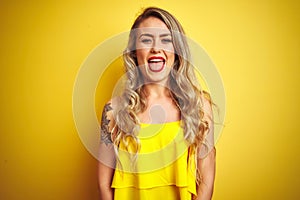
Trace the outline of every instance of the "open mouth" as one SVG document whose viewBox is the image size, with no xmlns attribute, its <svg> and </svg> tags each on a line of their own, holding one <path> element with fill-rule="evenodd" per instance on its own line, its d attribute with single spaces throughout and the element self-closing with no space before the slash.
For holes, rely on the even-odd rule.
<svg viewBox="0 0 300 200">
<path fill-rule="evenodd" d="M 159 72 L 163 70 L 165 65 L 165 59 L 162 57 L 150 57 L 148 60 L 148 64 L 150 71 L 155 72 Z"/>
</svg>

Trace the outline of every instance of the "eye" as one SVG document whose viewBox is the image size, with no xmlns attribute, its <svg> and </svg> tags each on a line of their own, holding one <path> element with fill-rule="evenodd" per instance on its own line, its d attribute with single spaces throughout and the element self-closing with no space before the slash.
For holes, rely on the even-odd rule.
<svg viewBox="0 0 300 200">
<path fill-rule="evenodd" d="M 165 38 L 161 40 L 163 44 L 164 43 L 165 44 L 172 43 L 172 39 L 166 38 Z"/>
<path fill-rule="evenodd" d="M 142 43 L 147 44 L 151 44 L 152 43 L 152 39 L 148 38 L 142 38 L 141 41 Z"/>
</svg>

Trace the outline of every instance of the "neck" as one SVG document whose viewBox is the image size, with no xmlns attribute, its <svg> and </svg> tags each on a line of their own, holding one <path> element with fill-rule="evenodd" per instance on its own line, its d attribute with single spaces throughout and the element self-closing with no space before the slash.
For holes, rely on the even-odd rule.
<svg viewBox="0 0 300 200">
<path fill-rule="evenodd" d="M 144 86 L 145 94 L 146 92 L 147 97 L 159 98 L 160 97 L 169 97 L 170 95 L 169 88 L 167 86 L 153 83 L 149 84 L 148 84 Z"/>
</svg>

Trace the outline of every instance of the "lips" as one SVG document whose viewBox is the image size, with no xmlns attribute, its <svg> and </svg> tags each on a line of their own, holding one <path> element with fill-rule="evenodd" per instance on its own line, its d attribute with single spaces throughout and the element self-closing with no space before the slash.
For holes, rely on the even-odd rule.
<svg viewBox="0 0 300 200">
<path fill-rule="evenodd" d="M 152 56 L 154 57 L 150 57 L 148 60 L 148 64 L 150 71 L 155 72 L 159 72 L 163 70 L 165 65 L 165 59 L 163 57 L 157 56 Z"/>
</svg>

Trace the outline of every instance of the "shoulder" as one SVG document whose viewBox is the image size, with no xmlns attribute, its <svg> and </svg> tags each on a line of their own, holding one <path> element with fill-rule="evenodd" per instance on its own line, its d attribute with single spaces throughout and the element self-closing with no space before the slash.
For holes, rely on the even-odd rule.
<svg viewBox="0 0 300 200">
<path fill-rule="evenodd" d="M 202 92 L 202 96 L 201 94 L 202 98 L 203 98 L 210 103 L 212 103 L 210 94 L 206 91 L 204 89 Z"/>
<path fill-rule="evenodd" d="M 102 127 L 105 126 L 109 126 L 110 128 L 114 126 L 115 124 L 115 116 L 114 118 L 116 111 L 117 113 L 116 109 L 118 105 L 118 99 L 116 98 L 112 98 L 114 99 L 111 99 L 107 102 L 106 103 L 103 107 L 102 114 L 101 123 Z"/>
<path fill-rule="evenodd" d="M 102 121 L 104 116 L 105 116 L 109 118 L 111 120 L 113 120 L 113 114 L 116 110 L 117 106 L 117 102 L 118 102 L 117 98 L 112 98 L 114 99 L 110 99 L 108 102 L 107 101 L 103 107 L 102 114 Z"/>
<path fill-rule="evenodd" d="M 118 112 L 120 108 L 119 101 L 120 103 L 120 99 L 119 97 L 115 97 L 107 101 L 103 107 L 102 111 L 101 124 L 109 124 L 111 128 L 112 127 L 115 126 L 115 118 L 118 113 Z"/>
<path fill-rule="evenodd" d="M 200 96 L 201 102 L 201 108 L 204 113 L 204 117 L 206 118 L 210 118 L 212 120 L 213 115 L 212 108 L 213 103 L 212 102 L 211 97 L 209 93 L 205 91 L 202 91 Z"/>
<path fill-rule="evenodd" d="M 109 100 L 104 106 L 102 111 L 101 126 L 100 131 L 101 129 L 101 143 L 108 145 L 112 143 L 112 139 L 115 133 L 115 123 L 116 125 L 114 118 L 114 109 L 115 105 L 114 104 L 114 100 Z"/>
<path fill-rule="evenodd" d="M 111 120 L 113 119 L 113 112 L 112 103 L 113 102 L 109 101 L 104 105 L 102 112 L 102 117 L 101 122 L 102 120 L 102 126 L 104 122 L 107 121 L 108 121 L 107 123 Z"/>
</svg>

